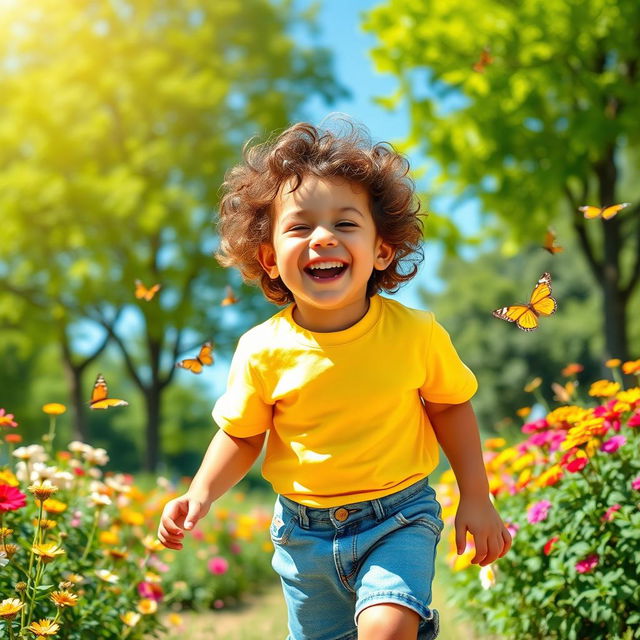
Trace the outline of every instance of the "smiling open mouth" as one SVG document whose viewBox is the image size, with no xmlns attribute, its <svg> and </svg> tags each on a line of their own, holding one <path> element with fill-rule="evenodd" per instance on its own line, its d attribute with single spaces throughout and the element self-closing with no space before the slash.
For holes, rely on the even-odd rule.
<svg viewBox="0 0 640 640">
<path fill-rule="evenodd" d="M 308 267 L 303 270 L 315 279 L 320 280 L 325 280 L 334 278 L 340 275 L 348 266 L 344 264 L 340 266 L 324 267 Z"/>
</svg>

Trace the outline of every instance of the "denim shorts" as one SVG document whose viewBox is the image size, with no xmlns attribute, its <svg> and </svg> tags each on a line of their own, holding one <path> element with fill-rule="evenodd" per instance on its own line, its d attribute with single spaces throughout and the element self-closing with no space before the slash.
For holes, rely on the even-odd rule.
<svg viewBox="0 0 640 640">
<path fill-rule="evenodd" d="M 282 496 L 277 497 L 270 532 L 275 549 L 271 566 L 280 576 L 288 612 L 289 640 L 349 640 L 357 638 L 357 616 L 365 607 L 381 603 L 400 604 L 417 612 L 421 618 L 418 637 L 423 640 L 436 638 L 439 631 L 439 611 L 430 608 L 436 548 L 444 525 L 441 516 L 441 508 L 429 480 L 425 478 L 402 490 L 378 499 L 347 504 L 340 507 L 324 508 L 307 507 Z"/>
</svg>

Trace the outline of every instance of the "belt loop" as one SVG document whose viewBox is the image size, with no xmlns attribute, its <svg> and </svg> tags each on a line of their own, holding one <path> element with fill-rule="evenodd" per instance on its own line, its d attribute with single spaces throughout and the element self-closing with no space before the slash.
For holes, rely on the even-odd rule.
<svg viewBox="0 0 640 640">
<path fill-rule="evenodd" d="M 309 520 L 306 506 L 302 504 L 298 504 L 298 515 L 300 524 L 302 528 L 307 529 L 309 528 Z"/>
<path fill-rule="evenodd" d="M 379 522 L 385 519 L 385 513 L 383 505 L 379 499 L 375 499 L 371 501 L 378 523 Z"/>
</svg>

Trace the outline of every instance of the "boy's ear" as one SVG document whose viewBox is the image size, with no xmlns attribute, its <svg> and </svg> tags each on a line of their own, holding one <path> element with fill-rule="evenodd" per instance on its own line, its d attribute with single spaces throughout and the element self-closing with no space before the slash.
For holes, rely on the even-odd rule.
<svg viewBox="0 0 640 640">
<path fill-rule="evenodd" d="M 271 244 L 264 243 L 266 244 L 261 244 L 258 250 L 258 259 L 262 267 L 272 280 L 280 276 L 277 266 L 275 252 Z"/>
<path fill-rule="evenodd" d="M 374 269 L 382 271 L 387 268 L 395 256 L 395 249 L 393 246 L 379 238 L 376 247 L 376 255 L 374 263 Z"/>
</svg>

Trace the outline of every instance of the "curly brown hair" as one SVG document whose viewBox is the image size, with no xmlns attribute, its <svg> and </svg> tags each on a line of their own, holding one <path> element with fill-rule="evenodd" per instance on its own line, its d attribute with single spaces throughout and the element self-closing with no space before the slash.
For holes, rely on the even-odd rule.
<svg viewBox="0 0 640 640">
<path fill-rule="evenodd" d="M 313 175 L 324 178 L 340 177 L 363 186 L 370 195 L 371 209 L 377 233 L 395 249 L 395 257 L 384 271 L 373 270 L 366 292 L 369 297 L 380 291 L 395 292 L 405 282 L 414 277 L 423 258 L 422 245 L 422 221 L 418 214 L 420 207 L 413 182 L 408 176 L 409 162 L 385 142 L 373 144 L 365 127 L 355 125 L 349 120 L 343 120 L 348 130 L 340 135 L 303 122 L 291 126 L 273 140 L 251 146 L 252 139 L 243 148 L 244 162 L 227 171 L 222 188 L 224 192 L 220 206 L 218 230 L 221 240 L 216 256 L 222 266 L 237 266 L 246 282 L 257 282 L 269 300 L 279 305 L 293 302 L 293 295 L 280 278 L 271 279 L 258 260 L 259 245 L 272 241 L 272 225 L 271 206 L 283 184 L 292 178 L 294 191 L 299 187 L 305 175 Z"/>
</svg>

